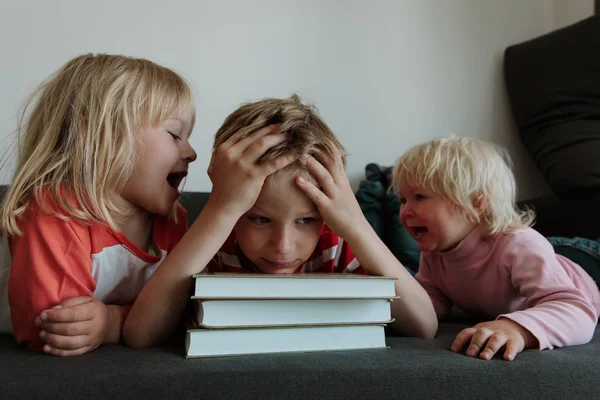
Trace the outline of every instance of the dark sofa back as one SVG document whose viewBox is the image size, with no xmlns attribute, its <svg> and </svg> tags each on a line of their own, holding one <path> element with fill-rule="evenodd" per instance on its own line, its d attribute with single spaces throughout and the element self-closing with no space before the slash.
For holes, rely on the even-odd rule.
<svg viewBox="0 0 600 400">
<path fill-rule="evenodd" d="M 195 220 L 201 211 L 208 200 L 210 193 L 206 192 L 184 192 L 180 198 L 180 202 L 184 208 L 188 211 L 188 225 L 191 225 Z"/>
</svg>

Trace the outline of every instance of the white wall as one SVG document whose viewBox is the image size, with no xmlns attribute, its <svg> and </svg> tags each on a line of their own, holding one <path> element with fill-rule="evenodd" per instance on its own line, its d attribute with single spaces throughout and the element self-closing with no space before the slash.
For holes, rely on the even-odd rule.
<svg viewBox="0 0 600 400">
<path fill-rule="evenodd" d="M 594 14 L 594 0 L 554 0 L 555 6 L 555 24 L 557 28 L 563 27 L 571 24 L 576 21 L 583 19 L 593 14 Z"/>
<path fill-rule="evenodd" d="M 513 155 L 523 199 L 541 194 L 547 190 L 535 168 L 519 144 L 506 103 L 501 70 L 502 53 L 507 46 L 542 34 L 591 14 L 591 0 L 502 0 L 375 0 L 369 1 L 295 0 L 173 0 L 169 2 L 154 0 L 61 0 L 3 0 L 0 6 L 0 76 L 0 145 L 5 146 L 13 139 L 8 133 L 16 127 L 16 114 L 26 96 L 43 79 L 72 57 L 85 52 L 106 52 L 145 57 L 175 69 L 195 83 L 198 91 L 198 121 L 191 141 L 200 156 L 191 168 L 186 190 L 210 190 L 210 182 L 205 174 L 213 135 L 225 117 L 242 102 L 297 92 L 317 104 L 324 118 L 338 135 L 350 154 L 348 173 L 355 184 L 363 175 L 363 168 L 369 161 L 389 165 L 408 147 L 433 137 L 452 133 L 486 138 L 505 144 Z M 9 183 L 10 163 L 0 171 L 0 183 Z"/>
</svg>

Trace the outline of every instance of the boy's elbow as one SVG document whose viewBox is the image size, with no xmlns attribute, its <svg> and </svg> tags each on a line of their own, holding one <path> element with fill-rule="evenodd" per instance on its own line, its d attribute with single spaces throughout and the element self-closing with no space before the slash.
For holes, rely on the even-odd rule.
<svg viewBox="0 0 600 400">
<path fill-rule="evenodd" d="M 126 346 L 135 349 L 139 349 L 146 348 L 152 346 L 152 343 L 150 339 L 147 335 L 143 335 L 139 329 L 132 328 L 129 324 L 125 324 L 122 331 L 122 340 Z"/>
<path fill-rule="evenodd" d="M 418 337 L 426 339 L 434 339 L 436 336 L 438 328 L 439 327 L 437 319 L 432 321 L 431 321 L 426 324 L 421 328 L 420 333 Z"/>
<path fill-rule="evenodd" d="M 398 333 L 405 336 L 414 337 L 425 339 L 432 339 L 436 336 L 438 328 L 438 320 L 433 320 L 431 321 L 424 321 L 419 324 L 415 324 L 407 325 L 406 322 L 398 321 L 394 321 L 391 325 L 393 330 Z"/>
</svg>

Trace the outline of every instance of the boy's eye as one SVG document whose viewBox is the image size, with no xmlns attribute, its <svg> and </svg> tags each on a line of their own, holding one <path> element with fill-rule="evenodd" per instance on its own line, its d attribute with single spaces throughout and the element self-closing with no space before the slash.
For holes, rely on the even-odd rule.
<svg viewBox="0 0 600 400">
<path fill-rule="evenodd" d="M 270 219 L 266 217 L 255 215 L 251 215 L 247 217 L 249 221 L 254 223 L 257 224 L 265 224 L 270 222 Z"/>
<path fill-rule="evenodd" d="M 418 195 L 415 195 L 415 200 L 417 201 L 421 201 L 426 199 L 426 196 L 420 194 L 416 194 Z"/>
<path fill-rule="evenodd" d="M 406 200 L 407 202 L 406 198 L 402 197 L 400 197 L 399 200 L 400 204 L 402 205 L 406 204 Z"/>
<path fill-rule="evenodd" d="M 180 141 L 183 139 L 180 136 L 173 133 L 169 131 L 167 132 L 176 140 Z"/>
<path fill-rule="evenodd" d="M 312 217 L 308 217 L 304 218 L 301 218 L 297 220 L 297 223 L 301 225 L 307 225 L 312 223 L 315 222 L 316 218 Z"/>
</svg>

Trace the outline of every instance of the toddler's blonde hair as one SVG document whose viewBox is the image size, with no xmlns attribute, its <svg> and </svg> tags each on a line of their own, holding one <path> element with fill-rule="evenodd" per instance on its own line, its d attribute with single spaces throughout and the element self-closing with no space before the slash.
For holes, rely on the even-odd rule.
<svg viewBox="0 0 600 400">
<path fill-rule="evenodd" d="M 509 155 L 501 146 L 482 140 L 463 137 L 447 137 L 433 140 L 411 148 L 399 158 L 393 169 L 393 188 L 398 191 L 406 184 L 430 190 L 448 200 L 468 217 L 484 226 L 486 235 L 491 237 L 501 233 L 525 227 L 532 226 L 535 214 L 530 210 L 520 211 L 516 206 L 516 184 Z M 477 208 L 482 205 L 483 213 L 479 213 Z"/>
<path fill-rule="evenodd" d="M 73 58 L 39 87 L 29 100 L 21 116 L 18 132 L 18 158 L 15 174 L 0 211 L 0 231 L 10 235 L 21 234 L 17 224 L 32 200 L 44 212 L 85 223 L 102 223 L 118 230 L 115 216 L 126 214 L 115 205 L 115 198 L 132 174 L 143 139 L 133 133 L 157 125 L 174 114 L 193 112 L 195 107 L 192 91 L 186 80 L 173 71 L 147 60 L 116 55 L 88 54 Z M 47 191 L 60 210 L 45 210 L 42 194 Z"/>
</svg>

